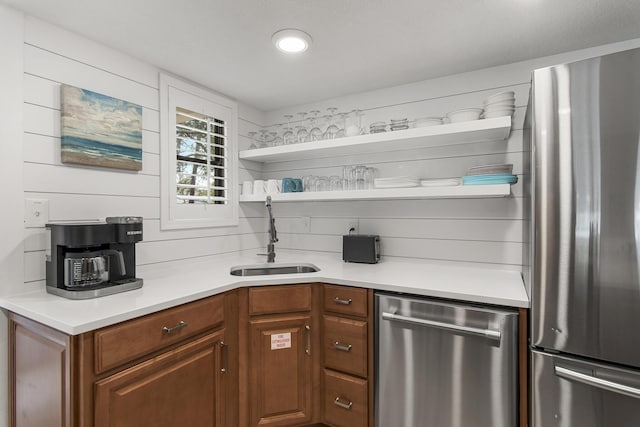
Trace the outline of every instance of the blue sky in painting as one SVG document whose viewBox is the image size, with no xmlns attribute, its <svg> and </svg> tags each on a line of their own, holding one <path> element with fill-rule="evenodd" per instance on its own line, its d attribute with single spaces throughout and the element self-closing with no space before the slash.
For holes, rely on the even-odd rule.
<svg viewBox="0 0 640 427">
<path fill-rule="evenodd" d="M 62 89 L 62 131 L 63 135 L 91 140 L 133 148 L 141 148 L 142 114 L 142 107 L 128 102 L 86 90 L 70 86 L 64 85 Z"/>
</svg>

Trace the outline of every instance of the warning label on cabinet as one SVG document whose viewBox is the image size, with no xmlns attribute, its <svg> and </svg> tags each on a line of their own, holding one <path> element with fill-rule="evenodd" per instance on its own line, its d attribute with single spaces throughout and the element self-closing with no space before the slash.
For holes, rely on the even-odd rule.
<svg viewBox="0 0 640 427">
<path fill-rule="evenodd" d="M 288 333 L 274 334 L 271 335 L 271 350 L 275 350 L 287 348 L 291 348 L 291 334 L 289 331 Z"/>
</svg>

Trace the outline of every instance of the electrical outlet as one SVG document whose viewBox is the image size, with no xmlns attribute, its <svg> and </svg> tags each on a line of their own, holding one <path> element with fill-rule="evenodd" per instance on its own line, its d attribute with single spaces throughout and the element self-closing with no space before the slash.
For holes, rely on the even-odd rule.
<svg viewBox="0 0 640 427">
<path fill-rule="evenodd" d="M 359 230 L 359 224 L 357 219 L 353 219 L 349 221 L 347 227 L 347 233 L 345 234 L 349 234 L 350 230 L 353 228 L 352 234 L 358 234 Z"/>
<path fill-rule="evenodd" d="M 35 199 L 27 198 L 25 200 L 24 221 L 25 227 L 44 227 L 49 219 L 49 203 L 48 199 Z"/>
</svg>

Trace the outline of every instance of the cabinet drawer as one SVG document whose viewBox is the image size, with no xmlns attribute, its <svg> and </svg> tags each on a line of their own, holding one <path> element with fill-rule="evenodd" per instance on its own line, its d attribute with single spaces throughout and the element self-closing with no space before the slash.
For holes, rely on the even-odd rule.
<svg viewBox="0 0 640 427">
<path fill-rule="evenodd" d="M 257 315 L 309 311 L 311 310 L 311 285 L 284 285 L 282 286 L 275 286 L 255 287 L 249 289 L 249 315 Z"/>
<path fill-rule="evenodd" d="M 95 361 L 95 371 L 99 373 L 120 365 L 134 359 L 180 341 L 188 337 L 204 331 L 222 323 L 224 319 L 224 296 L 220 295 L 202 300 L 165 310 L 96 331 L 94 335 Z"/>
<path fill-rule="evenodd" d="M 366 317 L 368 312 L 367 301 L 367 289 L 349 287 L 345 286 L 324 285 L 324 311 L 346 314 L 357 316 Z"/>
<path fill-rule="evenodd" d="M 324 358 L 325 366 L 334 369 L 363 377 L 367 377 L 367 322 L 325 315 L 324 318 L 323 340 L 324 344 Z"/>
<path fill-rule="evenodd" d="M 325 388 L 323 400 L 325 420 L 327 423 L 337 427 L 366 427 L 368 423 L 368 389 L 366 380 L 361 379 L 324 369 L 324 382 Z"/>
</svg>

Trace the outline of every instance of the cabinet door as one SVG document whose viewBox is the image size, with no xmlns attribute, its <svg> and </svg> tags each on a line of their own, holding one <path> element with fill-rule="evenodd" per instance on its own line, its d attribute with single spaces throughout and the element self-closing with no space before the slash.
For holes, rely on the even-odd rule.
<svg viewBox="0 0 640 427">
<path fill-rule="evenodd" d="M 223 339 L 224 331 L 222 330 L 192 341 L 149 360 L 96 382 L 95 427 L 136 427 L 143 426 L 166 427 L 184 426 L 195 427 L 207 427 L 224 425 L 222 400 L 224 396 L 224 372 L 222 364 Z"/>
<path fill-rule="evenodd" d="M 286 426 L 302 424 L 311 421 L 311 396 L 312 382 L 311 343 L 311 315 L 300 315 L 298 316 L 282 316 L 274 318 L 252 320 L 249 325 L 250 331 L 250 352 L 249 356 L 250 376 L 250 419 L 252 425 Z"/>
</svg>

